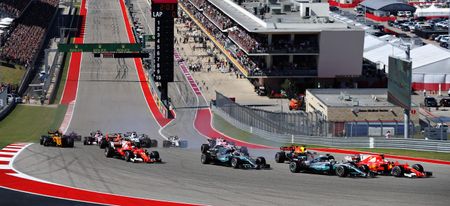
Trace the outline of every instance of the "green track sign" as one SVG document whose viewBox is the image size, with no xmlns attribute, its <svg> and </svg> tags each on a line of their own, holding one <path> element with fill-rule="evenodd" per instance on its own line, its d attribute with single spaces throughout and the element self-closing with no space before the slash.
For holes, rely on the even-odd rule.
<svg viewBox="0 0 450 206">
<path fill-rule="evenodd" d="M 121 53 L 138 52 L 142 50 L 142 48 L 141 44 L 131 43 L 99 43 L 101 44 L 93 43 L 87 43 L 85 44 L 59 44 L 58 46 L 58 50 L 62 52 L 90 52 L 99 53 L 108 52 Z"/>
</svg>

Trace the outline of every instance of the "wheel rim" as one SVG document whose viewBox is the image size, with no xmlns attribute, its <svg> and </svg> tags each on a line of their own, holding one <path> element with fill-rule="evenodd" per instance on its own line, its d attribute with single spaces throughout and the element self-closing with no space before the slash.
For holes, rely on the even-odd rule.
<svg viewBox="0 0 450 206">
<path fill-rule="evenodd" d="M 291 162 L 293 163 L 290 163 L 289 167 L 292 172 L 296 172 L 296 170 L 297 166 L 295 162 Z"/>
<path fill-rule="evenodd" d="M 336 171 L 339 176 L 341 176 L 343 173 L 343 167 L 338 167 Z"/>
<path fill-rule="evenodd" d="M 207 162 L 205 161 L 206 159 L 205 155 L 202 155 L 201 158 L 201 162 L 203 163 Z"/>
<path fill-rule="evenodd" d="M 234 167 L 238 166 L 237 165 L 237 159 L 235 158 L 233 158 L 231 162 L 231 165 Z"/>
</svg>

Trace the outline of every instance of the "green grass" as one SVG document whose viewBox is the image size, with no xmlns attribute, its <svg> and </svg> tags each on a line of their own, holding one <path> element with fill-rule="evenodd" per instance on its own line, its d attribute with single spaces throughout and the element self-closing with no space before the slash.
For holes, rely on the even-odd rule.
<svg viewBox="0 0 450 206">
<path fill-rule="evenodd" d="M 55 107 L 29 106 L 23 105 L 18 105 L 4 120 L 0 122 L 0 149 L 7 145 L 16 142 L 37 142 L 41 134 L 46 134 L 49 129 L 54 129 L 58 128 L 64 116 L 67 106 L 63 105 L 59 105 Z"/>
<path fill-rule="evenodd" d="M 20 84 L 20 83 L 25 72 L 25 70 L 19 69 L 10 68 L 6 67 L 1 67 L 0 70 L 0 82 L 14 84 Z"/>
<path fill-rule="evenodd" d="M 407 156 L 410 157 L 419 157 L 423 158 L 436 159 L 450 161 L 450 153 L 436 152 L 418 151 L 412 150 L 392 149 L 386 149 L 376 148 L 372 149 L 360 148 L 350 148 L 353 150 L 364 151 L 368 152 L 381 153 L 393 155 Z"/>
</svg>

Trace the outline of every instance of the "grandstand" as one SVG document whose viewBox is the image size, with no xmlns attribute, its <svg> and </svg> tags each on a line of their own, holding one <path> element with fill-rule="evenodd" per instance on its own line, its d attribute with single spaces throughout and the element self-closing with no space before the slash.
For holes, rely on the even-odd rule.
<svg viewBox="0 0 450 206">
<path fill-rule="evenodd" d="M 0 3 L 0 12 L 5 15 L 16 18 L 11 23 L 6 31 L 2 30 L 3 32 L 0 39 L 0 61 L 5 63 L 21 65 L 27 67 L 31 66 L 32 62 L 38 54 L 42 43 L 45 39 L 45 35 L 46 33 L 52 18 L 56 11 L 58 6 L 59 0 L 37 0 L 33 1 L 29 0 L 5 0 Z"/>
<path fill-rule="evenodd" d="M 23 11 L 26 10 L 32 1 L 33 0 L 2 0 L 0 3 L 0 13 L 3 15 L 16 18 L 20 17 Z"/>
<path fill-rule="evenodd" d="M 186 13 L 209 37 L 221 51 L 226 54 L 233 66 L 232 70 L 236 69 L 256 86 L 262 86 L 279 90 L 286 79 L 295 80 L 298 87 L 306 88 L 311 87 L 333 87 L 337 85 L 352 85 L 361 74 L 364 30 L 349 28 L 345 24 L 335 21 L 329 14 L 329 4 L 323 0 L 308 0 L 304 1 L 288 0 L 179 0 L 180 6 Z M 342 45 L 354 45 L 349 47 Z"/>
</svg>

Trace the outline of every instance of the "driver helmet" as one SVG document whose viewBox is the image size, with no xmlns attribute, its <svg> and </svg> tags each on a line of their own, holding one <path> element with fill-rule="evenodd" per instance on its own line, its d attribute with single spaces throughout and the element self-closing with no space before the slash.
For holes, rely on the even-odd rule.
<svg viewBox="0 0 450 206">
<path fill-rule="evenodd" d="M 132 138 L 136 138 L 137 136 L 136 132 L 132 132 L 130 137 Z"/>
</svg>

